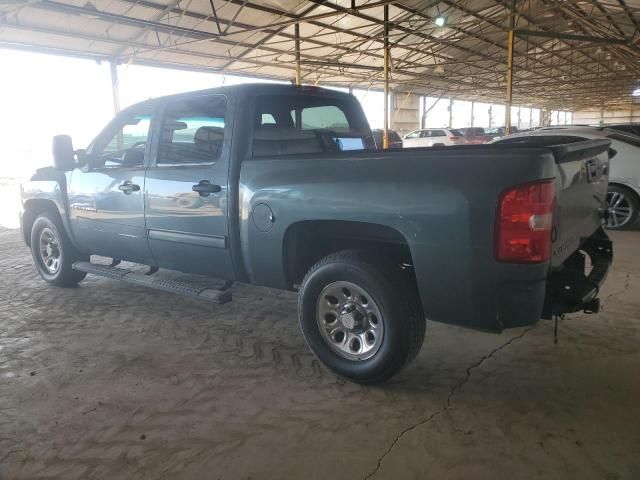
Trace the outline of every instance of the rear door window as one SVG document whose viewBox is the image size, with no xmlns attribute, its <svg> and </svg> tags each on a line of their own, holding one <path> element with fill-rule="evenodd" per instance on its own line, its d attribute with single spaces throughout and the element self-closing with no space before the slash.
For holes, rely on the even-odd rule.
<svg viewBox="0 0 640 480">
<path fill-rule="evenodd" d="M 220 156 L 224 140 L 226 97 L 219 95 L 210 95 L 174 101 L 167 106 L 162 124 L 157 162 L 158 165 L 204 163 L 215 162 Z"/>
</svg>

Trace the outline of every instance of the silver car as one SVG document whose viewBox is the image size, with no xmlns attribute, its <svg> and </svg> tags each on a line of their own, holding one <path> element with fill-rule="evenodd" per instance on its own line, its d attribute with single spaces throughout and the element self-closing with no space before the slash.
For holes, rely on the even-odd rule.
<svg viewBox="0 0 640 480">
<path fill-rule="evenodd" d="M 611 149 L 615 151 L 611 160 L 609 187 L 607 197 L 608 204 L 607 229 L 623 229 L 631 227 L 637 219 L 640 208 L 640 136 L 604 127 L 578 127 L 572 126 L 560 127 L 544 128 L 536 131 L 513 135 L 494 140 L 490 143 L 532 143 L 533 138 L 547 137 L 551 140 L 557 137 L 558 143 L 565 143 L 582 140 L 607 138 L 611 140 Z"/>
</svg>

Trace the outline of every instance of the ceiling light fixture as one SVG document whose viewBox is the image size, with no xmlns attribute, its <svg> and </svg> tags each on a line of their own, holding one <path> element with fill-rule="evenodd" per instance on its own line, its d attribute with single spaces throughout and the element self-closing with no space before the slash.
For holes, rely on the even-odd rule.
<svg viewBox="0 0 640 480">
<path fill-rule="evenodd" d="M 437 26 L 442 27 L 446 24 L 447 21 L 446 17 L 442 16 L 439 16 L 435 18 L 434 22 Z"/>
</svg>

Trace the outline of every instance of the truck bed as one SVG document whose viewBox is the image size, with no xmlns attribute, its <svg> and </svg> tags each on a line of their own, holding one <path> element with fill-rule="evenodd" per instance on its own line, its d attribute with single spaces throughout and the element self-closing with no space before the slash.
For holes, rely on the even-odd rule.
<svg viewBox="0 0 640 480">
<path fill-rule="evenodd" d="M 286 272 L 278 267 L 285 264 L 281 238 L 286 238 L 288 229 L 310 218 L 336 223 L 362 222 L 386 226 L 408 245 L 425 313 L 428 319 L 480 329 L 498 331 L 508 327 L 535 323 L 541 317 L 549 269 L 560 266 L 601 226 L 600 211 L 607 189 L 607 144 L 593 141 L 571 145 L 479 145 L 421 148 L 387 151 L 338 152 L 333 154 L 297 154 L 244 160 L 240 174 L 239 210 L 240 230 L 243 239 L 241 255 L 250 282 L 281 288 L 290 288 Z M 497 262 L 494 254 L 497 199 L 507 187 L 547 179 L 555 179 L 557 199 L 551 263 L 525 265 Z M 269 204 L 277 221 L 267 235 L 250 225 L 253 208 L 262 203 Z M 597 172 L 588 174 L 595 163 Z"/>
</svg>

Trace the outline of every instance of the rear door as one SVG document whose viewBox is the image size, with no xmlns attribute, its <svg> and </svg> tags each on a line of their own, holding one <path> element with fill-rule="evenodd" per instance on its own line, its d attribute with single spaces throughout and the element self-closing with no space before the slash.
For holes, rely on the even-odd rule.
<svg viewBox="0 0 640 480">
<path fill-rule="evenodd" d="M 438 146 L 447 145 L 448 141 L 446 133 L 444 130 L 428 130 L 428 141 L 427 146 Z"/>
<path fill-rule="evenodd" d="M 209 95 L 196 94 L 174 98 L 165 105 L 157 131 L 157 141 L 152 152 L 152 160 L 146 174 L 145 187 L 146 222 L 149 244 L 159 267 L 230 279 L 234 277 L 228 241 L 228 172 L 231 138 L 231 130 L 228 119 L 226 96 L 217 94 Z"/>
</svg>

